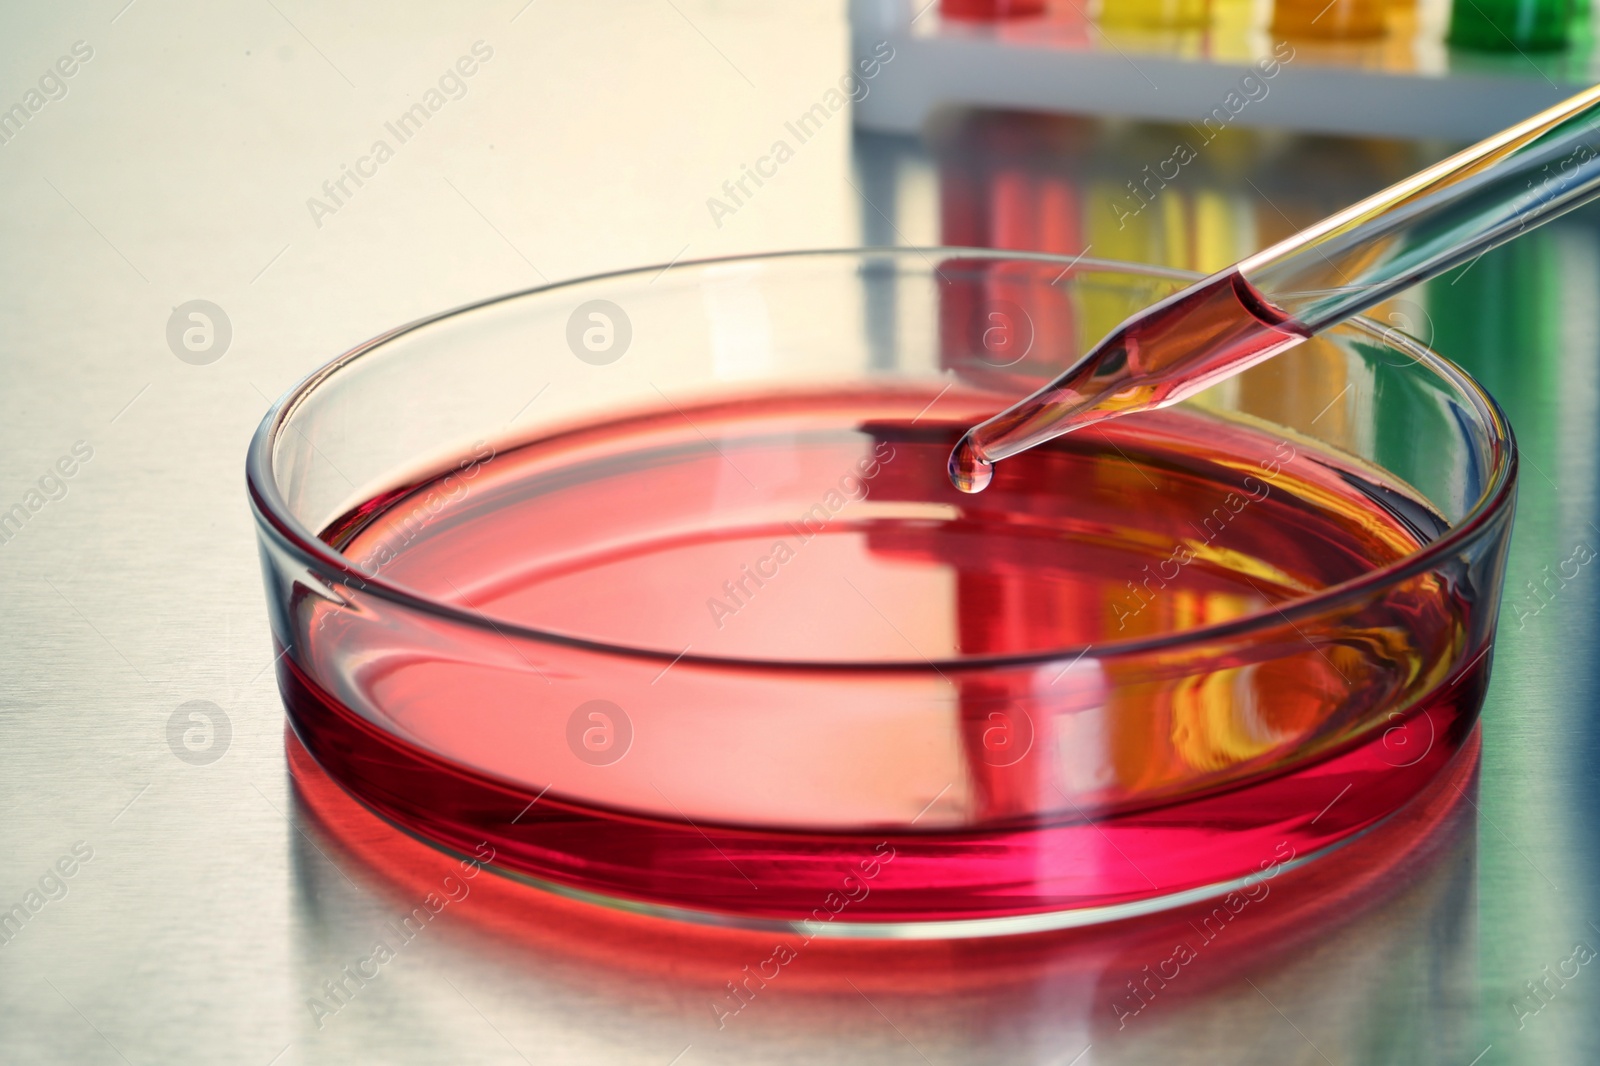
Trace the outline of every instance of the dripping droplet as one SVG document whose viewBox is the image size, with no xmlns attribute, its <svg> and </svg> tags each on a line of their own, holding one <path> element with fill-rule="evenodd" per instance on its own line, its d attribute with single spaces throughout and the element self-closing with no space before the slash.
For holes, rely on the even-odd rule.
<svg viewBox="0 0 1600 1066">
<path fill-rule="evenodd" d="M 983 491 L 991 482 L 993 475 L 993 464 L 981 455 L 969 432 L 961 440 L 952 452 L 947 467 L 950 480 L 957 489 L 965 493 L 974 494 Z"/>
</svg>

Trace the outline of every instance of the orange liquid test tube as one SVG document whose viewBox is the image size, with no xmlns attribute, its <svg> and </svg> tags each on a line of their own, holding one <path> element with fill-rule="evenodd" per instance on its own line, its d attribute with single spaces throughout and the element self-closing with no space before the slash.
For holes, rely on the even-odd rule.
<svg viewBox="0 0 1600 1066">
<path fill-rule="evenodd" d="M 1275 0 L 1271 32 L 1285 37 L 1335 39 L 1368 39 L 1383 36 L 1386 29 L 1386 0 Z"/>
</svg>

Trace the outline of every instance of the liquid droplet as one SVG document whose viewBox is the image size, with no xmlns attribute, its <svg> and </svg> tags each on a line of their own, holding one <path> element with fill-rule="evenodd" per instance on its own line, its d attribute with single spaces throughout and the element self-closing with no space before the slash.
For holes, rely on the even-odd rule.
<svg viewBox="0 0 1600 1066">
<path fill-rule="evenodd" d="M 950 480 L 957 489 L 965 493 L 973 494 L 981 492 L 990 484 L 993 476 L 993 463 L 982 457 L 969 432 L 961 440 L 952 452 L 947 467 Z"/>
</svg>

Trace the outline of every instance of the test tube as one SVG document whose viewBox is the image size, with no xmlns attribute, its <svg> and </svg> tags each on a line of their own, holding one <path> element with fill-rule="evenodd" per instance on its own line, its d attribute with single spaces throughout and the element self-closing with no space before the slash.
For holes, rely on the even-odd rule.
<svg viewBox="0 0 1600 1066">
<path fill-rule="evenodd" d="M 1384 0 L 1276 0 L 1271 28 L 1273 33 L 1286 37 L 1334 39 L 1362 39 L 1382 36 L 1386 28 L 1386 10 Z"/>
<path fill-rule="evenodd" d="M 1569 0 L 1453 0 L 1448 44 L 1468 49 L 1486 51 L 1554 50 L 1565 47 L 1568 41 L 1572 10 Z"/>
<path fill-rule="evenodd" d="M 974 20 L 994 20 L 1044 14 L 1047 0 L 940 0 L 940 14 L 945 17 Z"/>
<path fill-rule="evenodd" d="M 1105 24 L 1132 27 L 1163 28 L 1189 28 L 1206 26 L 1210 17 L 1210 0 L 1104 0 L 1099 20 Z"/>
</svg>

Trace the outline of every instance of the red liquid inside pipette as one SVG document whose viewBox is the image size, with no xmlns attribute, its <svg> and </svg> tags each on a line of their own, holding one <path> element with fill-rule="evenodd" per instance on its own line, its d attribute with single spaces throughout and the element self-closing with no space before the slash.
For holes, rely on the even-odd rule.
<svg viewBox="0 0 1600 1066">
<path fill-rule="evenodd" d="M 1235 269 L 1210 277 L 1132 317 L 1053 383 L 965 434 L 950 457 L 948 473 L 953 484 L 965 493 L 981 492 L 993 478 L 993 462 L 1062 434 L 1124 413 L 1163 407 L 1199 392 L 1223 378 L 1299 344 L 1312 334 L 1275 307 Z"/>
</svg>

